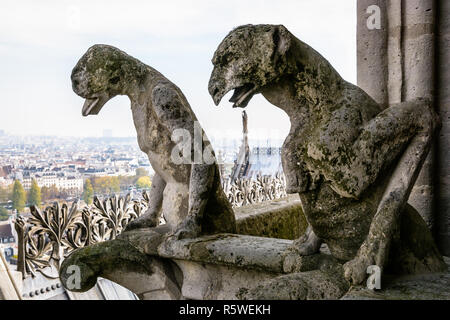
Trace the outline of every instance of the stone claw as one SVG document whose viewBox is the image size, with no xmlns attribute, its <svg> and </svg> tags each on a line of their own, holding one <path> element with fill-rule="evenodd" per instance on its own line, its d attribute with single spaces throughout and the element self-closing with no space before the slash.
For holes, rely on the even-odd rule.
<svg viewBox="0 0 450 320">
<path fill-rule="evenodd" d="M 345 279 L 351 283 L 351 284 L 356 285 L 361 284 L 365 279 L 367 275 L 367 267 L 371 264 L 367 263 L 366 259 L 359 257 L 355 257 L 354 259 L 349 261 L 343 265 Z"/>
<path fill-rule="evenodd" d="M 200 235 L 201 227 L 197 224 L 191 219 L 188 219 L 181 223 L 181 224 L 173 233 L 173 234 L 169 237 L 177 239 L 175 240 L 190 239 L 195 238 L 199 236 Z"/>
<path fill-rule="evenodd" d="M 306 242 L 299 244 L 294 243 L 294 246 L 296 246 L 296 250 L 298 251 L 301 256 L 307 256 L 315 254 L 319 252 L 319 251 L 313 244 Z"/>
<path fill-rule="evenodd" d="M 291 247 L 291 250 L 293 250 L 297 252 L 302 256 L 307 256 L 315 254 L 320 252 L 320 249 L 322 241 L 316 236 L 310 227 L 309 227 L 303 236 L 302 236 L 294 241 Z"/>
<path fill-rule="evenodd" d="M 157 215 L 152 213 L 147 213 L 143 215 L 134 220 L 127 224 L 124 231 L 128 231 L 137 229 L 146 228 L 152 228 L 157 226 L 159 221 Z"/>
</svg>

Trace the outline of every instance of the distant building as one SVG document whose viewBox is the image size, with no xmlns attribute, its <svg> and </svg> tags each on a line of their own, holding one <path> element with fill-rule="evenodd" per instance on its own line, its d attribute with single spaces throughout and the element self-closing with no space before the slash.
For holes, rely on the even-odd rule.
<svg viewBox="0 0 450 320">
<path fill-rule="evenodd" d="M 89 168 L 82 171 L 83 174 L 87 176 L 107 176 L 108 174 L 104 168 L 98 169 L 100 168 L 95 168 L 89 167 Z"/>
<path fill-rule="evenodd" d="M 55 186 L 58 190 L 67 189 L 75 189 L 79 191 L 83 191 L 83 179 L 80 177 L 52 172 L 45 172 L 37 174 L 24 176 L 22 183 L 25 190 L 29 190 L 31 188 L 32 180 L 35 179 L 37 183 L 40 188 L 44 187 L 48 187 Z"/>
<path fill-rule="evenodd" d="M 13 227 L 11 223 L 7 222 L 7 223 L 0 224 L 0 244 L 14 244 L 16 240 L 13 231 Z"/>
<path fill-rule="evenodd" d="M 264 176 L 268 175 L 271 176 L 283 171 L 281 159 L 281 147 L 257 147 L 253 148 L 249 158 L 249 165 L 245 177 L 252 178 L 259 174 Z"/>
<path fill-rule="evenodd" d="M 15 251 L 13 247 L 6 247 L 1 250 L 3 250 L 3 254 L 5 258 L 6 262 L 13 264 L 16 264 L 17 261 L 16 260 L 14 257 Z"/>
</svg>

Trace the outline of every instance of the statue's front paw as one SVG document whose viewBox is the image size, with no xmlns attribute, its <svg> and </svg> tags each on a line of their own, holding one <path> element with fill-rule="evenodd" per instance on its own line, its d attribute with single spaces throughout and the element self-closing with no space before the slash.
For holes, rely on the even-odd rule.
<svg viewBox="0 0 450 320">
<path fill-rule="evenodd" d="M 197 238 L 200 234 L 201 230 L 201 227 L 190 220 L 187 220 L 181 224 L 171 236 L 171 238 L 174 238 L 178 240 L 187 239 Z"/>
<path fill-rule="evenodd" d="M 320 250 L 320 242 L 316 241 L 314 240 L 316 239 L 311 239 L 306 236 L 304 236 L 300 238 L 296 240 L 295 240 L 291 248 L 297 252 L 302 256 L 307 256 L 315 254 L 319 252 Z"/>
<path fill-rule="evenodd" d="M 151 228 L 156 227 L 159 223 L 158 214 L 149 213 L 143 215 L 127 224 L 124 231 L 128 231 L 136 229 L 147 228 Z"/>
<path fill-rule="evenodd" d="M 367 275 L 367 268 L 370 264 L 367 263 L 366 259 L 359 257 L 354 258 L 354 259 L 349 261 L 343 265 L 344 272 L 344 276 L 351 284 L 356 285 L 361 284 L 365 279 Z"/>
<path fill-rule="evenodd" d="M 302 256 L 306 256 L 315 254 L 320 252 L 320 248 L 322 243 L 322 241 L 314 232 L 311 226 L 308 227 L 304 234 L 299 238 L 294 241 L 289 250 L 290 251 L 294 251 Z"/>
</svg>

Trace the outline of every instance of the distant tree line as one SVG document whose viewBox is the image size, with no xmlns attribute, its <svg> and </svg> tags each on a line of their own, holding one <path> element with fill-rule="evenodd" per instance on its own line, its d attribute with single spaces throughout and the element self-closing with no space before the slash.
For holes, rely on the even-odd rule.
<svg viewBox="0 0 450 320">
<path fill-rule="evenodd" d="M 51 187 L 43 186 L 41 189 L 33 178 L 30 190 L 27 193 L 19 180 L 15 180 L 15 182 L 9 186 L 4 187 L 0 187 L 0 202 L 5 203 L 12 200 L 12 209 L 20 213 L 25 209 L 25 207 L 33 205 L 39 207 L 41 206 L 42 202 L 47 202 L 53 200 L 65 200 L 72 196 L 76 196 L 80 193 L 76 188 L 64 189 L 58 189 L 55 185 L 49 186 Z"/>
<path fill-rule="evenodd" d="M 48 202 L 52 200 L 66 200 L 70 197 L 74 196 L 78 196 L 78 191 L 76 188 L 66 189 L 59 189 L 54 185 L 48 187 L 44 185 L 41 189 L 33 178 L 30 190 L 27 193 L 19 180 L 15 180 L 15 182 L 9 186 L 5 187 L 0 187 L 0 202 L 4 203 L 12 200 L 12 205 L 13 209 L 20 213 L 28 206 L 34 205 L 40 207 L 42 203 Z M 86 179 L 84 183 L 82 196 L 84 201 L 90 205 L 95 194 L 106 195 L 117 193 L 122 190 L 126 190 L 131 186 L 141 189 L 150 188 L 151 184 L 151 180 L 147 171 L 143 168 L 137 168 L 135 176 L 116 176 L 94 177 Z M 7 211 L 4 207 L 0 207 L 0 221 L 8 219 Z"/>
<path fill-rule="evenodd" d="M 135 187 L 141 189 L 150 188 L 151 184 L 151 180 L 149 176 L 147 171 L 143 168 L 137 168 L 135 176 L 116 176 L 94 177 L 89 178 L 85 180 L 84 185 L 83 195 L 83 199 L 87 204 L 91 204 L 93 200 L 94 195 L 111 195 L 126 190 L 130 187 Z"/>
<path fill-rule="evenodd" d="M 42 201 L 41 189 L 33 178 L 30 190 L 27 193 L 24 189 L 20 181 L 16 180 L 11 186 L 4 187 L 0 187 L 0 201 L 4 203 L 5 202 L 12 201 L 12 208 L 18 212 L 22 212 L 27 205 L 29 206 L 33 205 L 40 206 Z M 3 206 L 2 209 L 6 210 Z"/>
</svg>

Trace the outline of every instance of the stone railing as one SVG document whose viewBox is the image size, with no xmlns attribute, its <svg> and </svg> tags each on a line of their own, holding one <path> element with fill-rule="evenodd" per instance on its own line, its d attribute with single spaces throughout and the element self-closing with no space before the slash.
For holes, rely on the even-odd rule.
<svg viewBox="0 0 450 320">
<path fill-rule="evenodd" d="M 228 179 L 224 180 L 222 185 L 228 199 L 234 208 L 252 204 L 284 198 L 287 196 L 286 191 L 286 185 L 284 173 L 278 173 L 274 176 L 265 176 L 259 175 L 254 179 L 238 179 L 232 182 Z"/>
<path fill-rule="evenodd" d="M 42 210 L 35 207 L 31 208 L 31 217 L 27 218 L 19 217 L 14 225 L 18 235 L 18 271 L 22 272 L 23 277 L 34 276 L 39 272 L 48 278 L 57 278 L 60 264 L 73 250 L 116 238 L 124 229 L 128 223 L 140 216 L 148 208 L 149 194 L 145 190 L 140 199 L 132 199 L 129 194 L 123 197 L 115 196 L 102 200 L 95 196 L 93 205 L 80 207 L 77 200 L 70 206 L 65 203 L 55 203 Z M 284 174 L 278 174 L 274 177 L 258 176 L 256 180 L 250 179 L 239 179 L 232 183 L 228 179 L 223 182 L 224 190 L 230 202 L 234 208 L 279 199 L 286 197 Z"/>
<path fill-rule="evenodd" d="M 66 203 L 61 204 L 56 203 L 41 210 L 35 207 L 31 207 L 31 217 L 27 218 L 19 217 L 16 221 L 15 226 L 18 236 L 18 271 L 22 272 L 23 276 L 34 275 L 38 271 L 51 278 L 58 273 L 51 271 L 59 268 L 60 262 L 73 250 L 100 242 L 115 239 L 129 222 L 137 218 L 148 207 L 148 193 L 144 191 L 141 200 L 131 200 L 130 195 L 123 197 L 113 196 L 102 201 L 95 196 L 93 205 L 80 208 L 77 200 L 69 207 Z"/>
</svg>

